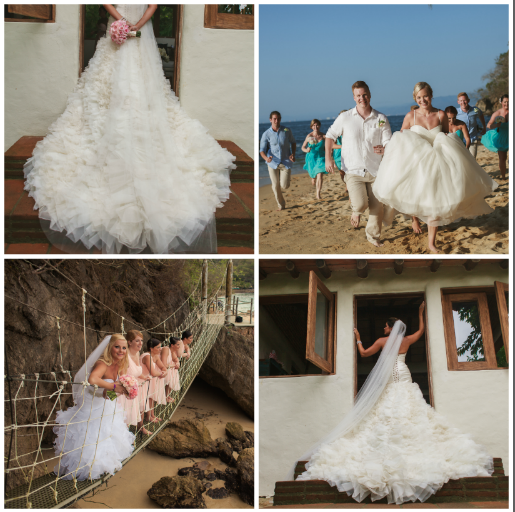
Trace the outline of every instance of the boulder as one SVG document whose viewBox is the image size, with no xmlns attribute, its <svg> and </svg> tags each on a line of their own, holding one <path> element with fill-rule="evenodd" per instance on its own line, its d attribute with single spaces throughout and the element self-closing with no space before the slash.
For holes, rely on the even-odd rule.
<svg viewBox="0 0 515 512">
<path fill-rule="evenodd" d="M 207 508 L 202 494 L 206 490 L 203 484 L 198 480 L 190 476 L 175 476 L 173 477 L 164 477 L 154 483 L 147 493 L 150 498 L 163 508 Z"/>
<path fill-rule="evenodd" d="M 184 468 L 180 468 L 178 471 L 178 475 L 181 476 L 191 476 L 199 480 L 203 480 L 205 477 L 205 471 L 198 468 L 192 467 L 186 467 Z"/>
<path fill-rule="evenodd" d="M 186 419 L 170 423 L 155 437 L 151 441 L 148 446 L 152 450 L 175 458 L 196 457 L 206 457 L 218 455 L 217 446 L 213 440 L 209 431 L 201 421 Z"/>
<path fill-rule="evenodd" d="M 232 467 L 236 466 L 236 460 L 233 455 L 233 449 L 231 445 L 226 441 L 218 437 L 216 446 L 217 450 L 217 455 L 221 461 L 228 465 Z"/>
<path fill-rule="evenodd" d="M 236 467 L 239 485 L 238 493 L 241 499 L 246 503 L 252 506 L 254 505 L 254 448 L 249 448 L 242 450 L 237 461 Z"/>
<path fill-rule="evenodd" d="M 213 489 L 209 489 L 206 494 L 212 498 L 215 499 L 222 499 L 228 497 L 230 493 L 227 489 L 223 488 L 217 488 Z"/>
<path fill-rule="evenodd" d="M 228 422 L 225 427 L 225 431 L 228 438 L 240 441 L 242 443 L 246 442 L 247 438 L 244 431 L 242 427 L 239 423 L 235 422 Z"/>
<path fill-rule="evenodd" d="M 219 388 L 230 398 L 237 403 L 250 418 L 254 418 L 254 329 L 233 328 L 229 329 L 223 328 L 207 358 L 200 369 L 199 376 L 211 386 Z"/>
</svg>

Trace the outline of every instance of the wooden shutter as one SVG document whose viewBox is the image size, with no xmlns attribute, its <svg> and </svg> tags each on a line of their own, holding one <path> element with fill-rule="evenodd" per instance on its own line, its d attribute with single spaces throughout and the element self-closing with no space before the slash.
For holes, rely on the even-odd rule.
<svg viewBox="0 0 515 512">
<path fill-rule="evenodd" d="M 254 30 L 254 14 L 240 14 L 218 13 L 218 5 L 205 5 L 204 28 L 233 29 Z"/>
<path fill-rule="evenodd" d="M 506 356 L 506 360 L 509 361 L 509 313 L 506 301 L 506 293 L 509 293 L 509 285 L 501 282 L 496 281 L 494 282 L 499 315 L 500 318 L 502 333 Z"/>
<path fill-rule="evenodd" d="M 310 271 L 309 278 L 308 311 L 308 318 L 306 348 L 306 359 L 327 373 L 334 373 L 335 341 L 335 297 L 320 280 L 314 271 Z M 328 302 L 328 309 L 324 318 L 326 335 L 325 340 L 326 352 L 324 357 L 316 353 L 315 347 L 317 320 L 316 312 L 318 291 L 321 292 Z"/>
<path fill-rule="evenodd" d="M 14 14 L 26 16 L 43 20 L 51 20 L 55 17 L 53 15 L 54 9 L 54 5 L 49 5 L 37 4 L 33 5 L 23 4 L 16 4 L 18 5 L 8 4 L 8 12 Z"/>
</svg>

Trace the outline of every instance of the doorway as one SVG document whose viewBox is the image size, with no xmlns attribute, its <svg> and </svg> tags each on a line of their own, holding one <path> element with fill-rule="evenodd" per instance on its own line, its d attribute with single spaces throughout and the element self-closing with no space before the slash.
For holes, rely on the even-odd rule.
<svg viewBox="0 0 515 512">
<path fill-rule="evenodd" d="M 180 48 L 182 29 L 183 5 L 177 5 L 163 4 L 158 6 L 152 18 L 152 24 L 162 63 L 164 75 L 170 82 L 172 89 L 178 97 L 180 61 Z M 105 9 L 102 4 L 88 4 L 81 6 L 81 31 L 79 53 L 79 76 L 86 68 L 94 54 L 99 39 L 106 36 L 108 20 Z"/>
<path fill-rule="evenodd" d="M 384 329 L 387 319 L 391 317 L 397 317 L 406 324 L 406 334 L 412 334 L 418 330 L 418 313 L 420 304 L 425 300 L 424 292 L 419 293 L 364 295 L 358 295 L 354 297 L 354 319 L 365 349 L 369 347 L 379 338 L 385 336 Z M 406 363 L 411 373 L 413 381 L 418 384 L 427 403 L 434 407 L 431 380 L 431 371 L 430 356 L 428 344 L 427 313 L 425 320 L 426 330 L 420 339 L 409 348 L 406 357 Z M 357 394 L 379 358 L 380 352 L 367 358 L 361 357 L 355 347 L 355 394 Z"/>
</svg>

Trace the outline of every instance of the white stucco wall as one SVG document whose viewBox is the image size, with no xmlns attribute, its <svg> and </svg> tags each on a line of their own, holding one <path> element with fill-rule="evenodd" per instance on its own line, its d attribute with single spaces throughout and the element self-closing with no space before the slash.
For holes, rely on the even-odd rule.
<svg viewBox="0 0 515 512">
<path fill-rule="evenodd" d="M 451 287 L 493 285 L 494 280 L 508 283 L 508 272 L 493 264 L 477 267 L 471 273 L 460 267 L 442 267 L 434 274 L 427 269 L 407 269 L 398 277 L 393 270 L 372 270 L 367 279 L 359 279 L 354 272 L 338 272 L 325 282 L 330 291 L 338 293 L 336 374 L 332 376 L 259 379 L 260 430 L 260 475 L 259 494 L 267 496 L 274 494 L 275 481 L 284 480 L 288 470 L 303 452 L 331 430 L 352 406 L 354 382 L 353 294 L 425 292 L 427 301 L 428 331 L 435 409 L 457 427 L 473 436 L 474 440 L 484 445 L 493 457 L 502 457 L 506 474 L 509 468 L 509 370 L 472 371 L 448 372 L 447 365 L 440 288 Z M 260 295 L 308 293 L 308 274 L 304 273 L 295 281 L 287 274 L 272 274 L 260 283 Z"/>
<path fill-rule="evenodd" d="M 4 96 L 5 113 L 4 122 L 4 142 L 6 150 L 21 137 L 27 135 L 46 135 L 49 125 L 60 116 L 65 107 L 68 95 L 73 89 L 78 78 L 79 66 L 80 5 L 56 5 L 56 23 L 38 23 L 4 22 L 5 83 Z"/>
<path fill-rule="evenodd" d="M 204 4 L 194 5 L 184 5 L 184 13 L 181 52 L 179 94 L 181 103 L 190 117 L 197 119 L 208 128 L 211 135 L 220 140 L 231 140 L 252 157 L 254 150 L 254 30 L 209 29 L 204 27 Z"/>
</svg>

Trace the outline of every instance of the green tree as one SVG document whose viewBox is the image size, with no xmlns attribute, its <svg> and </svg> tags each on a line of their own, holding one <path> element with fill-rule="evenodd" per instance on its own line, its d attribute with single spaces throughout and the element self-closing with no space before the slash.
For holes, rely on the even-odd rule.
<svg viewBox="0 0 515 512">
<path fill-rule="evenodd" d="M 470 355 L 467 355 L 467 361 L 480 361 L 484 360 L 483 344 L 479 313 L 477 305 L 473 303 L 466 303 L 457 309 L 457 313 L 461 321 L 465 322 L 470 326 L 471 331 L 463 344 L 457 348 L 458 357 L 470 351 Z"/>
<path fill-rule="evenodd" d="M 484 75 L 482 76 L 482 80 L 487 80 L 487 83 L 484 88 L 478 89 L 475 94 L 478 98 L 490 100 L 495 108 L 498 108 L 500 98 L 503 94 L 507 94 L 509 90 L 509 50 L 507 52 L 500 54 L 496 59 L 494 68 Z"/>
</svg>

